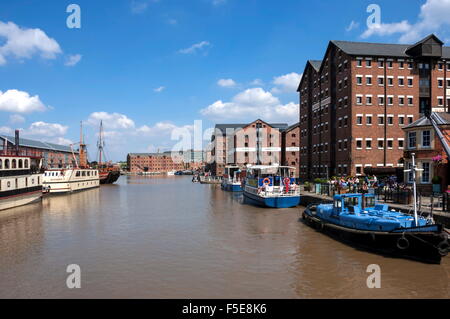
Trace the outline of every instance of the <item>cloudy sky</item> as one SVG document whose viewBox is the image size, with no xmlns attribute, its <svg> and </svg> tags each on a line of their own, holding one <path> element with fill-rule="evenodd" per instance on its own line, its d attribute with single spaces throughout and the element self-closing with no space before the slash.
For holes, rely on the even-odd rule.
<svg viewBox="0 0 450 319">
<path fill-rule="evenodd" d="M 0 134 L 11 134 L 15 128 L 21 129 L 24 136 L 68 145 L 79 140 L 79 122 L 83 121 L 91 158 L 96 156 L 95 148 L 99 121 L 104 120 L 108 157 L 112 160 L 123 160 L 128 152 L 167 151 L 177 142 L 172 136 L 192 132 L 195 120 L 203 120 L 203 131 L 217 123 L 245 123 L 257 118 L 272 122 L 295 123 L 298 118 L 298 97 L 295 91 L 307 59 L 321 59 L 330 39 L 357 41 L 411 43 L 430 33 L 435 33 L 446 43 L 450 43 L 450 0 L 418 0 L 376 1 L 381 9 L 381 23 L 368 28 L 366 22 L 369 15 L 367 8 L 373 1 L 345 1 L 345 9 L 342 2 L 289 0 L 281 1 L 245 0 L 126 0 L 104 1 L 75 0 L 71 1 L 3 0 L 0 11 Z M 81 9 L 81 29 L 67 28 L 67 5 L 77 3 Z"/>
</svg>

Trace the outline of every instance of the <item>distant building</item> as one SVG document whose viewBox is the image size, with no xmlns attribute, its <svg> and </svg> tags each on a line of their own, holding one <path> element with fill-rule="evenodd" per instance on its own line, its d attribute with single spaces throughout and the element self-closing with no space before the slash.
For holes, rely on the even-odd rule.
<svg viewBox="0 0 450 319">
<path fill-rule="evenodd" d="M 245 124 L 217 124 L 211 139 L 211 161 L 210 166 L 212 174 L 218 176 L 223 176 L 225 165 L 235 164 L 244 167 L 248 164 L 257 165 L 264 165 L 281 164 L 282 158 L 282 131 L 289 127 L 284 123 L 270 124 L 259 119 L 253 122 Z"/>
<path fill-rule="evenodd" d="M 449 173 L 449 165 L 447 156 L 441 143 L 430 122 L 425 116 L 421 118 L 403 129 L 405 134 L 404 138 L 406 142 L 404 154 L 404 161 L 405 169 L 410 169 L 412 166 L 411 153 L 415 153 L 416 165 L 421 171 L 417 172 L 417 185 L 419 190 L 423 193 L 432 193 L 432 180 L 434 176 L 441 176 L 441 182 L 442 190 L 446 191 L 450 182 Z M 436 113 L 438 119 L 437 123 L 447 142 L 450 143 L 450 113 Z M 405 172 L 405 181 L 412 184 L 412 173 Z M 433 160 L 441 157 L 440 161 Z"/>
<path fill-rule="evenodd" d="M 183 159 L 183 155 L 178 154 L 174 159 L 171 152 L 166 152 L 164 153 L 132 153 L 128 154 L 127 159 L 127 163 L 129 171 L 134 174 L 139 173 L 166 173 L 166 172 L 183 170 L 185 169 Z"/>
<path fill-rule="evenodd" d="M 297 177 L 299 177 L 300 161 L 300 147 L 299 143 L 300 129 L 300 122 L 289 127 L 282 132 L 282 166 L 288 166 L 296 168 L 295 175 Z"/>
<path fill-rule="evenodd" d="M 188 151 L 183 151 L 183 160 L 186 169 L 198 169 L 202 167 L 206 161 L 206 152 L 201 150 L 200 151 L 192 150 L 186 150 Z"/>
<path fill-rule="evenodd" d="M 75 166 L 77 161 L 79 163 L 79 152 L 74 150 L 73 154 L 70 147 L 62 145 L 34 140 L 20 137 L 19 140 L 19 144 L 18 148 L 20 156 L 26 156 L 42 158 L 42 162 L 43 168 L 64 168 L 70 166 Z M 0 135 L 0 154 L 10 153 L 11 154 L 16 154 L 16 137 L 4 135 Z"/>
</svg>

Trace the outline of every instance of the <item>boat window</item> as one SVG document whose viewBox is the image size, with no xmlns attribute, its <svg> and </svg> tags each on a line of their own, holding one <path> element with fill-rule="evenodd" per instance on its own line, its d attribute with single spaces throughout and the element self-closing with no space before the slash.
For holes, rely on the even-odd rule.
<svg viewBox="0 0 450 319">
<path fill-rule="evenodd" d="M 88 171 L 87 172 L 87 176 L 88 176 L 92 175 L 90 173 L 92 172 Z"/>
<path fill-rule="evenodd" d="M 2 162 L 1 158 L 0 161 L 0 169 L 3 169 Z"/>
<path fill-rule="evenodd" d="M 357 197 L 347 197 L 345 198 L 344 199 L 344 203 L 345 207 L 354 206 L 358 206 L 358 202 L 359 202 Z"/>
<path fill-rule="evenodd" d="M 334 205 L 336 209 L 337 208 L 341 208 L 342 206 L 342 204 L 341 200 L 336 200 Z"/>
<path fill-rule="evenodd" d="M 23 168 L 23 163 L 22 159 L 19 159 L 18 164 L 18 168 Z"/>
<path fill-rule="evenodd" d="M 24 162 L 24 168 L 29 168 L 29 162 L 30 161 L 26 160 Z"/>
<path fill-rule="evenodd" d="M 10 167 L 10 160 L 8 159 L 6 159 L 4 164 L 5 166 L 4 167 L 5 169 L 9 169 Z"/>
<path fill-rule="evenodd" d="M 86 171 L 83 171 L 82 174 L 83 177 L 87 176 L 86 175 Z"/>
<path fill-rule="evenodd" d="M 80 177 L 81 176 L 81 172 L 79 171 L 76 172 L 76 177 Z"/>
<path fill-rule="evenodd" d="M 365 205 L 366 209 L 368 207 L 374 207 L 375 205 L 375 197 L 365 197 Z"/>
<path fill-rule="evenodd" d="M 14 158 L 12 161 L 12 167 L 10 168 L 15 169 L 17 168 L 17 162 Z"/>
</svg>

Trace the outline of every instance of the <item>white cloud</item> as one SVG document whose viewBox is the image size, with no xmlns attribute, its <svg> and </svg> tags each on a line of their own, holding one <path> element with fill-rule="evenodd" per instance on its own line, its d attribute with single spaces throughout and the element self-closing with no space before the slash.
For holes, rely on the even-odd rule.
<svg viewBox="0 0 450 319">
<path fill-rule="evenodd" d="M 48 123 L 40 121 L 32 123 L 28 129 L 24 129 L 23 132 L 24 135 L 33 136 L 56 137 L 59 137 L 64 135 L 67 133 L 68 127 L 60 124 L 54 123 Z"/>
<path fill-rule="evenodd" d="M 0 126 L 0 134 L 8 135 L 12 135 L 14 131 L 13 129 L 5 126 Z"/>
<path fill-rule="evenodd" d="M 250 86 L 263 86 L 264 84 L 262 80 L 260 79 L 257 79 L 253 80 L 251 83 L 250 81 Z"/>
<path fill-rule="evenodd" d="M 0 111 L 19 113 L 29 113 L 37 111 L 45 111 L 47 108 L 41 101 L 38 95 L 32 96 L 26 92 L 13 89 L 5 92 L 0 91 Z"/>
<path fill-rule="evenodd" d="M 72 140 L 62 137 L 55 137 L 57 138 L 52 138 L 48 140 L 45 140 L 48 142 L 60 145 L 64 145 L 69 146 L 69 145 L 74 144 Z"/>
<path fill-rule="evenodd" d="M 9 120 L 9 121 L 11 124 L 15 124 L 24 123 L 26 119 L 22 116 L 18 114 L 12 114 L 14 115 L 10 115 Z"/>
<path fill-rule="evenodd" d="M 154 93 L 155 92 L 159 93 L 165 90 L 165 87 L 164 86 L 160 86 L 160 87 L 154 89 Z"/>
<path fill-rule="evenodd" d="M 67 66 L 74 66 L 80 62 L 82 58 L 82 55 L 78 54 L 74 54 L 76 55 L 71 55 L 67 57 L 65 64 Z"/>
<path fill-rule="evenodd" d="M 302 76 L 302 74 L 298 74 L 298 73 L 293 72 L 288 74 L 277 77 L 274 78 L 273 82 L 276 86 L 276 87 L 272 89 L 272 93 L 278 94 L 283 92 L 286 93 L 295 93 L 297 90 L 301 80 Z"/>
<path fill-rule="evenodd" d="M 231 120 L 236 121 L 251 120 L 256 118 L 260 118 L 272 121 L 286 121 L 290 123 L 295 123 L 298 119 L 299 105 L 293 102 L 283 105 L 278 98 L 260 88 L 250 88 L 236 95 L 231 102 L 224 102 L 219 100 L 200 111 L 202 115 L 214 120 Z"/>
<path fill-rule="evenodd" d="M 376 35 L 381 36 L 397 34 L 400 34 L 399 42 L 404 43 L 413 43 L 430 33 L 446 33 L 448 36 L 448 26 L 450 26 L 450 0 L 428 0 L 421 6 L 419 15 L 416 23 L 411 23 L 406 20 L 399 22 L 379 24 L 367 29 L 360 37 L 367 38 Z"/>
<path fill-rule="evenodd" d="M 198 43 L 197 43 L 188 48 L 179 50 L 179 53 L 184 54 L 194 54 L 197 52 L 205 49 L 211 45 L 208 41 L 203 41 Z"/>
<path fill-rule="evenodd" d="M 170 135 L 174 130 L 181 130 L 179 129 L 192 131 L 193 130 L 193 126 L 189 125 L 181 126 L 181 127 L 174 124 L 170 122 L 159 122 L 152 126 L 151 127 L 146 125 L 139 127 L 136 131 L 137 134 L 153 135 L 154 136 Z"/>
<path fill-rule="evenodd" d="M 0 20 L 0 39 L 5 38 L 5 43 L 0 48 L 0 65 L 3 65 L 7 63 L 7 57 L 11 56 L 18 59 L 27 59 L 31 58 L 35 55 L 39 55 L 41 58 L 48 59 L 55 59 L 57 55 L 61 53 L 62 51 L 57 41 L 47 36 L 45 32 L 39 29 L 30 29 L 22 28 L 11 22 L 5 23 Z"/>
<path fill-rule="evenodd" d="M 89 115 L 87 122 L 88 124 L 97 127 L 100 125 L 100 121 L 102 121 L 105 128 L 110 130 L 121 129 L 126 130 L 135 128 L 135 122 L 123 114 L 115 113 L 99 112 L 95 112 Z"/>
<path fill-rule="evenodd" d="M 230 79 L 220 79 L 217 83 L 219 86 L 228 88 L 235 87 L 237 84 L 234 80 Z"/>
<path fill-rule="evenodd" d="M 353 19 L 348 27 L 346 27 L 346 31 L 349 32 L 355 29 L 358 29 L 360 25 L 359 23 L 354 21 Z"/>
</svg>

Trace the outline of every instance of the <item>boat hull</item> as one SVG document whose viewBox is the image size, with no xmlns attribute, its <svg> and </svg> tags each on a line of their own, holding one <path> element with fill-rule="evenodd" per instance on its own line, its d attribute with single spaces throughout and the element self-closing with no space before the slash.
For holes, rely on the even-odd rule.
<svg viewBox="0 0 450 319">
<path fill-rule="evenodd" d="M 17 207 L 23 206 L 34 203 L 39 202 L 42 198 L 42 187 L 39 187 L 35 189 L 25 193 L 12 196 L 2 197 L 0 197 L 0 211 Z"/>
<path fill-rule="evenodd" d="M 221 186 L 224 191 L 233 192 L 241 192 L 243 191 L 241 185 L 223 183 Z"/>
<path fill-rule="evenodd" d="M 120 177 L 120 171 L 110 171 L 106 173 L 100 172 L 100 184 L 112 184 L 116 182 Z"/>
<path fill-rule="evenodd" d="M 290 208 L 298 206 L 300 203 L 300 196 L 294 196 L 272 197 L 263 197 L 247 192 L 244 189 L 243 195 L 244 193 L 244 198 L 246 202 L 255 205 L 263 207 L 272 208 Z"/>
<path fill-rule="evenodd" d="M 391 256 L 412 259 L 434 264 L 439 264 L 442 257 L 447 255 L 448 249 L 448 240 L 440 225 L 435 225 L 397 230 L 389 232 L 381 232 L 354 229 L 341 226 L 331 223 L 322 220 L 306 210 L 302 215 L 303 221 L 308 225 L 343 242 L 364 248 L 367 250 Z"/>
</svg>

